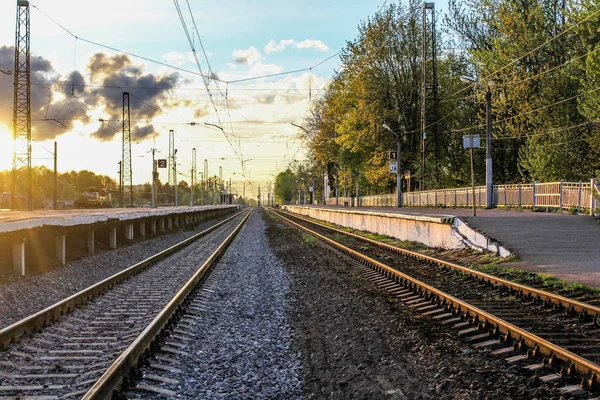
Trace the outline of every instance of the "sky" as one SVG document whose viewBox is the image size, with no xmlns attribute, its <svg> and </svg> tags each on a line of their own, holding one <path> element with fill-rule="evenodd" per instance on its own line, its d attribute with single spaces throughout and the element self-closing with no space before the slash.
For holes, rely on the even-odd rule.
<svg viewBox="0 0 600 400">
<path fill-rule="evenodd" d="M 292 161 L 307 158 L 295 124 L 302 125 L 311 98 L 316 99 L 340 65 L 336 53 L 357 36 L 359 23 L 375 13 L 386 1 L 343 0 L 335 1 L 203 0 L 121 1 L 111 0 L 95 1 L 37 0 L 30 2 L 31 29 L 32 163 L 52 167 L 53 141 L 58 143 L 58 168 L 60 172 L 85 169 L 117 179 L 122 144 L 123 92 L 130 93 L 133 184 L 151 181 L 152 148 L 157 149 L 156 158 L 168 158 L 169 131 L 174 130 L 179 178 L 189 182 L 192 148 L 196 148 L 198 174 L 204 173 L 204 160 L 208 161 L 208 176 L 218 175 L 221 165 L 223 179 L 251 183 L 270 181 Z M 0 169 L 10 169 L 12 164 L 12 130 L 13 76 L 0 74 Z M 0 2 L 0 70 L 14 70 L 16 0 Z M 191 46 L 178 13 L 177 4 L 188 29 Z M 160 169 L 160 181 L 167 182 L 167 169 Z M 271 74 L 281 74 L 273 77 L 245 80 Z"/>
</svg>

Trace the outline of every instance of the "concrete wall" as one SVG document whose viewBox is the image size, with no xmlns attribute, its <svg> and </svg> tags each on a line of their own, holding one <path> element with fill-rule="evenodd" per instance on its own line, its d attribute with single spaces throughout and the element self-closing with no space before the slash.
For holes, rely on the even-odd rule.
<svg viewBox="0 0 600 400">
<path fill-rule="evenodd" d="M 282 206 L 285 210 L 302 215 L 363 231 L 385 235 L 402 240 L 413 241 L 422 243 L 429 247 L 435 247 L 447 249 L 456 248 L 456 243 L 452 240 L 453 234 L 453 216 L 436 217 L 373 212 L 367 211 L 328 209 L 310 207 L 288 206 Z"/>
<path fill-rule="evenodd" d="M 418 242 L 430 247 L 449 249 L 460 249 L 468 247 L 481 251 L 490 251 L 504 257 L 510 256 L 511 252 L 483 234 L 474 230 L 457 217 L 450 215 L 427 215 L 377 212 L 369 211 L 334 209 L 314 207 L 306 207 L 290 205 L 283 205 L 282 209 L 308 217 L 363 231 L 385 235 L 401 240 Z"/>
</svg>

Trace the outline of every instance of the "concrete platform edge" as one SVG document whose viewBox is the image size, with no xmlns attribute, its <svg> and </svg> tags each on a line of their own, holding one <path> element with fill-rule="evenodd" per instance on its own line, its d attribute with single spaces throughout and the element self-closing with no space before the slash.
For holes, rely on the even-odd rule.
<svg viewBox="0 0 600 400">
<path fill-rule="evenodd" d="M 472 228 L 458 217 L 451 215 L 434 216 L 354 210 L 323 208 L 313 206 L 309 207 L 290 205 L 284 205 L 281 209 L 320 220 L 368 232 L 385 235 L 401 240 L 413 241 L 421 243 L 427 246 L 455 250 L 462 249 L 467 247 L 479 251 L 489 251 L 504 258 L 510 256 L 512 252 L 493 239 Z"/>
</svg>

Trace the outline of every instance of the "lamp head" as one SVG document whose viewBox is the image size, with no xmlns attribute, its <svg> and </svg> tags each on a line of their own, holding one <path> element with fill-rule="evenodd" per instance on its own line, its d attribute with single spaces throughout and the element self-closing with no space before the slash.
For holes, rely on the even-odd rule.
<svg viewBox="0 0 600 400">
<path fill-rule="evenodd" d="M 464 75 L 459 77 L 462 82 L 467 83 L 476 83 L 477 81 L 478 80 L 470 76 Z"/>
<path fill-rule="evenodd" d="M 386 130 L 391 131 L 391 129 L 388 125 L 384 123 L 383 126 Z"/>
</svg>

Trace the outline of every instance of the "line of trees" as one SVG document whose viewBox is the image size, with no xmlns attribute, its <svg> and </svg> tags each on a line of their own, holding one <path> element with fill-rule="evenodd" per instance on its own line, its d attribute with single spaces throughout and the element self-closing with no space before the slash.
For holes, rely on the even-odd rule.
<svg viewBox="0 0 600 400">
<path fill-rule="evenodd" d="M 57 198 L 63 201 L 67 199 L 67 204 L 73 206 L 73 200 L 80 199 L 84 192 L 92 191 L 105 192 L 111 194 L 113 206 L 117 207 L 119 203 L 119 186 L 116 180 L 105 175 L 99 175 L 87 170 L 59 173 L 57 177 Z M 52 206 L 54 191 L 54 176 L 53 171 L 44 166 L 35 166 L 31 168 L 32 178 L 32 195 L 33 207 L 37 209 L 48 208 Z M 218 204 L 225 200 L 221 198 L 221 192 L 226 186 L 225 182 L 214 175 L 213 177 L 194 185 L 194 204 L 199 205 Z M 12 188 L 12 170 L 0 171 L 0 208 L 10 207 L 10 195 Z M 174 188 L 168 183 L 162 183 L 158 179 L 157 184 L 157 205 L 173 205 L 175 201 Z M 152 185 L 148 182 L 142 185 L 134 185 L 134 205 L 151 205 Z M 178 205 L 189 205 L 192 193 L 191 188 L 188 182 L 182 180 L 177 184 Z M 16 207 L 25 208 L 23 181 L 19 180 L 16 194 L 23 201 L 15 200 Z M 239 199 L 235 202 L 242 204 L 244 199 Z"/>
<path fill-rule="evenodd" d="M 437 99 L 427 98 L 424 183 L 426 189 L 469 185 L 470 167 L 468 154 L 463 148 L 462 135 L 480 133 L 485 140 L 485 92 L 489 89 L 492 95 L 494 182 L 503 183 L 588 179 L 599 174 L 600 132 L 598 122 L 600 111 L 600 5 L 592 0 L 450 0 L 448 12 L 442 20 L 436 36 L 437 82 Z M 403 171 L 410 170 L 413 177 L 421 175 L 421 121 L 422 3 L 412 0 L 408 5 L 390 4 L 359 25 L 358 37 L 346 45 L 341 56 L 343 67 L 327 88 L 323 97 L 314 103 L 305 123 L 305 138 L 309 144 L 311 163 L 317 170 L 326 171 L 332 183 L 339 167 L 339 185 L 351 186 L 358 181 L 363 194 L 391 193 L 395 187 L 395 176 L 389 173 L 388 150 L 395 150 L 396 138 L 381 126 L 385 123 L 401 135 Z M 475 167 L 477 184 L 485 182 L 485 150 L 476 151 Z M 458 79 L 462 74 L 479 78 L 479 85 L 467 85 Z M 433 65 L 429 56 L 426 61 L 427 83 L 431 85 Z M 433 41 L 428 40 L 426 54 L 431 55 Z M 411 190 L 419 189 L 414 178 Z M 409 189 L 405 180 L 403 190 Z"/>
</svg>

